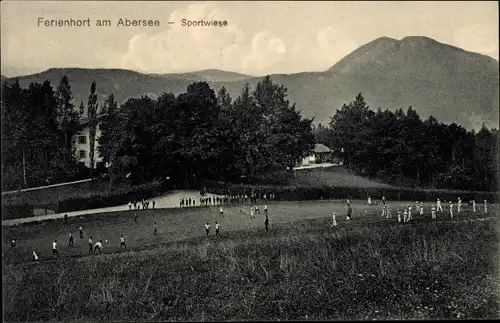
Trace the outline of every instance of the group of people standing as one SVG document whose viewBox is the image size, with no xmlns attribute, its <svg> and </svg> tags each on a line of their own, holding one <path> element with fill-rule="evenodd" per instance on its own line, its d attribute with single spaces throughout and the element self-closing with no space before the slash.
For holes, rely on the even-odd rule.
<svg viewBox="0 0 500 323">
<path fill-rule="evenodd" d="M 103 249 L 103 241 L 101 240 L 97 241 L 94 245 L 92 236 L 89 236 L 88 241 L 88 254 L 102 253 Z M 52 256 L 55 258 L 59 258 L 58 240 L 54 239 L 52 242 Z M 74 237 L 73 232 L 70 232 L 68 238 L 68 248 L 74 247 L 74 242 L 75 238 Z M 120 234 L 120 249 L 127 249 L 127 248 L 123 234 Z M 84 238 L 84 234 L 82 226 L 79 226 L 79 238 L 83 240 Z M 32 255 L 32 261 L 38 261 L 39 257 L 34 249 Z M 11 247 L 15 249 L 15 240 L 12 240 Z M 106 239 L 106 244 L 108 241 Z"/>
<path fill-rule="evenodd" d="M 144 200 L 140 201 L 137 201 L 137 200 L 132 203 L 131 201 L 128 202 L 128 206 L 129 210 L 132 210 L 132 206 L 134 210 L 143 209 L 149 209 L 150 202 L 153 210 L 155 207 L 155 200 L 150 201 L 142 199 Z"/>
</svg>

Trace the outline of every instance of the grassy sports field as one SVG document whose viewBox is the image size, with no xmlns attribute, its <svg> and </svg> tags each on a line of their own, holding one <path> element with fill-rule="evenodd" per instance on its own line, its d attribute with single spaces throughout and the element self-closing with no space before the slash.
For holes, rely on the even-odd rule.
<svg viewBox="0 0 500 323">
<path fill-rule="evenodd" d="M 120 233 L 124 235 L 129 248 L 136 249 L 160 244 L 173 241 L 178 241 L 205 235 L 204 225 L 208 220 L 214 234 L 216 220 L 220 223 L 222 237 L 230 237 L 233 230 L 246 230 L 250 232 L 264 229 L 263 205 L 260 205 L 261 215 L 256 215 L 255 219 L 250 219 L 250 206 L 238 205 L 224 208 L 224 217 L 219 216 L 219 206 L 135 211 L 138 216 L 138 223 L 134 221 L 133 211 L 117 212 L 83 216 L 69 219 L 68 225 L 64 225 L 62 220 L 56 220 L 13 227 L 4 228 L 3 239 L 4 260 L 9 261 L 24 261 L 30 258 L 34 249 L 41 258 L 52 258 L 52 240 L 57 239 L 61 256 L 75 256 L 86 255 L 88 251 L 88 237 L 92 235 L 94 243 L 102 239 L 106 253 L 118 251 L 120 246 Z M 292 223 L 299 220 L 330 217 L 335 211 L 340 226 L 346 221 L 345 200 L 330 201 L 282 202 L 269 204 L 270 227 L 277 223 Z M 405 207 L 409 202 L 391 202 L 392 214 L 392 219 L 385 219 L 381 217 L 381 205 L 366 208 L 368 214 L 365 214 L 365 201 L 352 201 L 354 222 L 358 221 L 397 222 L 397 209 Z M 69 240 L 68 236 L 71 231 L 75 238 L 75 247 L 67 248 Z M 16 239 L 17 245 L 15 253 L 10 253 L 10 243 L 11 239 Z M 81 225 L 84 231 L 84 238 L 80 240 L 78 229 Z M 446 212 L 438 214 L 438 219 L 450 218 Z M 157 223 L 158 236 L 153 235 L 153 222 Z M 424 204 L 428 218 L 430 214 L 430 203 Z M 463 210 L 469 215 L 470 207 L 466 205 Z M 454 216 L 461 218 L 466 213 Z M 477 216 L 484 215 L 478 210 Z M 420 216 L 413 214 L 418 221 Z"/>
<path fill-rule="evenodd" d="M 413 224 L 399 225 L 393 215 L 398 206 L 392 202 L 393 220 L 380 217 L 381 206 L 368 207 L 368 214 L 364 215 L 364 202 L 354 201 L 354 220 L 347 223 L 342 202 L 317 201 L 298 203 L 278 203 L 269 205 L 271 232 L 265 233 L 262 214 L 252 224 L 247 215 L 240 215 L 239 207 L 225 208 L 225 218 L 219 218 L 218 207 L 139 211 L 139 223 L 134 223 L 131 212 L 98 215 L 75 219 L 66 226 L 57 221 L 3 229 L 5 320 L 174 320 L 363 319 L 490 318 L 500 316 L 498 271 L 499 255 L 498 222 L 496 218 L 480 221 L 463 221 L 486 217 L 480 212 L 473 214 L 468 206 L 452 221 L 442 213 L 434 223 L 425 222 L 418 215 Z M 102 256 L 86 257 L 88 235 L 109 240 Z M 50 260 L 52 238 L 58 238 L 61 260 Z M 332 238 L 331 214 L 337 211 L 340 239 Z M 123 232 L 131 252 L 119 252 L 119 232 Z M 76 248 L 67 249 L 69 227 L 74 230 Z M 43 260 L 37 264 L 29 261 L 33 246 Z M 213 236 L 214 219 L 221 223 L 222 237 Z M 209 237 L 204 237 L 203 223 L 211 221 L 212 231 Z M 9 250 L 8 239 L 14 237 L 19 240 L 15 252 Z M 83 241 L 79 239 L 77 229 L 81 224 L 86 234 Z M 152 233 L 153 220 L 157 222 L 159 234 L 156 238 Z M 498 207 L 494 206 L 488 217 L 498 216 Z"/>
</svg>

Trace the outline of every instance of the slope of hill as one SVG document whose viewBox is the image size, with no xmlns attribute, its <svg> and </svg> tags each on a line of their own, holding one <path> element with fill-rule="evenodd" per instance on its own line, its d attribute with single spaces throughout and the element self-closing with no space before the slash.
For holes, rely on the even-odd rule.
<svg viewBox="0 0 500 323">
<path fill-rule="evenodd" d="M 489 57 L 470 52 L 423 37 L 407 37 L 401 40 L 382 37 L 362 46 L 345 57 L 325 72 L 306 72 L 288 75 L 284 74 L 270 75 L 274 81 L 287 87 L 290 101 L 295 102 L 305 117 L 314 117 L 316 122 L 327 123 L 331 115 L 344 103 L 351 101 L 359 92 L 363 93 L 369 105 L 374 109 L 379 108 L 393 110 L 400 108 L 406 109 L 411 104 L 424 119 L 432 114 L 439 120 L 449 123 L 454 122 L 469 127 L 479 128 L 483 122 L 489 127 L 494 126 L 498 128 L 499 106 L 498 96 L 499 88 L 499 62 Z M 113 69 L 87 69 L 71 68 L 57 69 L 53 68 L 41 73 L 19 77 L 22 86 L 26 86 L 33 81 L 39 82 L 47 80 L 56 85 L 64 74 L 68 75 L 77 104 L 82 98 L 86 102 L 91 82 L 95 79 L 101 100 L 112 91 L 119 102 L 145 94 L 155 96 L 165 92 L 182 93 L 192 81 L 207 81 L 216 92 L 224 84 L 233 98 L 239 94 L 245 83 L 254 86 L 261 78 L 235 73 L 216 70 L 206 70 L 197 72 L 177 74 L 149 75 L 127 70 Z"/>
<path fill-rule="evenodd" d="M 177 78 L 190 80 L 195 81 L 220 82 L 229 82 L 240 81 L 252 78 L 254 77 L 252 76 L 239 73 L 219 70 L 213 69 L 208 69 L 202 71 L 183 73 L 159 74 L 152 73 L 148 75 L 156 76 Z"/>
</svg>

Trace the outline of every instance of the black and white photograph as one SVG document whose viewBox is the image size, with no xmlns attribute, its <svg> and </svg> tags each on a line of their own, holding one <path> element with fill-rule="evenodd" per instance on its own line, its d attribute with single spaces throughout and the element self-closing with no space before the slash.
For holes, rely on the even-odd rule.
<svg viewBox="0 0 500 323">
<path fill-rule="evenodd" d="M 3 322 L 311 321 L 500 319 L 499 126 L 499 2 L 493 1 L 1 1 L 1 137 Z"/>
</svg>

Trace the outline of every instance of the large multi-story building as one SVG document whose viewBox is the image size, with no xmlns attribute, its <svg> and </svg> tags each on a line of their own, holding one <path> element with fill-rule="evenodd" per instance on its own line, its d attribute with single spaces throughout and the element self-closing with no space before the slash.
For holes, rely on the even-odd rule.
<svg viewBox="0 0 500 323">
<path fill-rule="evenodd" d="M 86 167 L 90 167 L 91 163 L 90 158 L 90 131 L 88 118 L 81 118 L 80 121 L 80 131 L 76 135 L 76 140 L 75 144 L 76 152 L 76 157 L 78 161 L 81 165 L 85 165 Z M 102 156 L 100 156 L 98 149 L 98 139 L 101 135 L 100 122 L 98 121 L 96 128 L 96 132 L 94 150 L 94 169 L 99 168 L 108 167 L 107 163 L 104 164 Z"/>
</svg>

